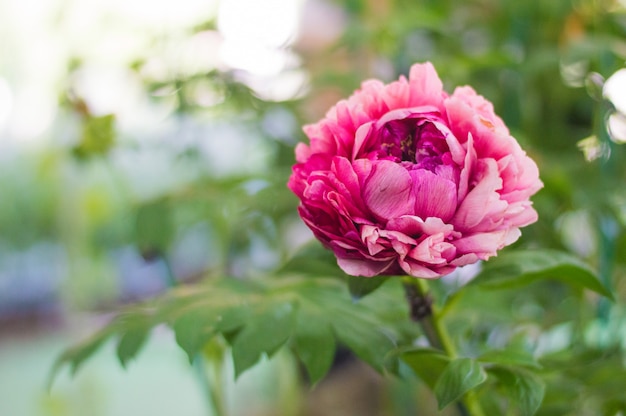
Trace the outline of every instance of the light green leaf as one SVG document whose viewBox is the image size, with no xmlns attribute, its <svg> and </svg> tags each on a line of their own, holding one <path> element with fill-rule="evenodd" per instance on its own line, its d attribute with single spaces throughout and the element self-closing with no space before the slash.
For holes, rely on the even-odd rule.
<svg viewBox="0 0 626 416">
<path fill-rule="evenodd" d="M 447 355 L 443 354 L 438 350 L 430 348 L 412 348 L 399 351 L 400 358 L 410 367 L 421 380 L 433 390 L 438 379 L 439 379 L 449 363 L 450 359 Z"/>
<path fill-rule="evenodd" d="M 292 333 L 296 308 L 292 303 L 287 302 L 271 305 L 264 311 L 254 316 L 242 330 L 236 336 L 232 345 L 232 350 L 235 373 L 236 378 L 257 362 L 263 353 L 266 353 L 269 357 L 284 344 Z"/>
<path fill-rule="evenodd" d="M 542 367 L 541 366 L 530 353 L 520 350 L 491 350 L 479 356 L 478 361 L 486 363 L 515 366 L 519 366 L 538 369 Z"/>
<path fill-rule="evenodd" d="M 529 250 L 527 251 L 511 251 L 501 254 L 485 263 L 482 270 L 470 284 L 479 285 L 488 288 L 508 288 L 522 286 L 538 280 L 549 279 L 555 279 L 576 287 L 589 289 L 607 297 L 613 299 L 611 292 L 602 284 L 592 269 L 578 258 L 563 252 L 552 250 Z"/>
<path fill-rule="evenodd" d="M 294 340 L 296 353 L 304 365 L 308 372 L 311 383 L 314 384 L 323 378 L 331 367 L 335 354 L 336 347 L 334 337 L 331 326 L 325 316 L 319 314 L 305 313 L 302 307 L 297 320 Z"/>
<path fill-rule="evenodd" d="M 545 385 L 541 379 L 535 374 L 525 369 L 502 366 L 496 366 L 488 369 L 488 372 L 496 377 L 504 388 L 511 401 L 511 407 L 518 409 L 521 416 L 531 416 L 535 414 L 542 402 L 545 392 Z"/>
<path fill-rule="evenodd" d="M 461 398 L 464 394 L 486 381 L 487 375 L 481 365 L 475 360 L 468 358 L 460 358 L 450 362 L 436 383 L 434 388 L 434 392 L 437 398 L 439 410 L 441 410 L 451 403 Z"/>
<path fill-rule="evenodd" d="M 111 114 L 93 117 L 95 116 L 88 115 L 84 121 L 82 135 L 79 144 L 73 149 L 75 154 L 80 157 L 85 157 L 89 156 L 106 154 L 113 146 L 115 141 L 115 116 Z"/>
<path fill-rule="evenodd" d="M 347 280 L 348 284 L 349 291 L 353 298 L 357 300 L 369 294 L 378 288 L 386 281 L 389 279 L 389 276 L 364 277 L 358 276 L 348 276 Z"/>
</svg>

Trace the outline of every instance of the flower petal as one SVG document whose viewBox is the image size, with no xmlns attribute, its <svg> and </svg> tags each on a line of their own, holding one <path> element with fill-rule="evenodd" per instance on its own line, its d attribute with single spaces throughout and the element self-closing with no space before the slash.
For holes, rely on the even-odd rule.
<svg viewBox="0 0 626 416">
<path fill-rule="evenodd" d="M 424 169 L 417 169 L 409 172 L 413 182 L 413 187 L 412 191 L 415 198 L 415 214 L 423 219 L 430 217 L 438 217 L 444 222 L 450 220 L 456 211 L 457 203 L 457 190 L 456 186 L 453 182 Z"/>
<path fill-rule="evenodd" d="M 414 204 L 414 197 L 411 191 L 412 187 L 411 181 L 411 177 L 407 171 L 399 165 L 390 161 L 382 160 L 372 163 L 372 171 L 363 188 L 363 200 L 373 214 L 382 219 L 389 219 L 412 213 Z"/>
</svg>

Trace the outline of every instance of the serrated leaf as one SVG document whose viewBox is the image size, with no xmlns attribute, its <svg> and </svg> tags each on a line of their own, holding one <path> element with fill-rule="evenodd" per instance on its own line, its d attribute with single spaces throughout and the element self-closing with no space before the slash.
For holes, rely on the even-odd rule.
<svg viewBox="0 0 626 416">
<path fill-rule="evenodd" d="M 358 276 L 348 276 L 347 280 L 348 284 L 349 291 L 353 298 L 357 300 L 369 294 L 380 287 L 383 283 L 390 278 L 387 276 L 364 277 Z"/>
<path fill-rule="evenodd" d="M 526 251 L 512 251 L 501 254 L 485 263 L 482 270 L 470 284 L 479 285 L 489 288 L 508 288 L 522 286 L 538 280 L 553 279 L 561 281 L 572 286 L 585 288 L 596 292 L 613 300 L 612 293 L 601 283 L 596 274 L 590 267 L 575 257 L 563 252 L 552 250 L 530 250 Z"/>
<path fill-rule="evenodd" d="M 400 351 L 399 356 L 429 388 L 434 389 L 436 383 L 446 368 L 450 361 L 449 357 L 441 353 L 441 351 L 430 348 L 421 348 L 417 347 Z"/>
<path fill-rule="evenodd" d="M 120 362 L 123 367 L 126 367 L 127 363 L 133 358 L 134 358 L 144 344 L 151 328 L 147 326 L 127 331 L 121 337 L 118 343 L 117 350 L 117 355 Z"/>
<path fill-rule="evenodd" d="M 542 402 L 545 392 L 545 386 L 542 380 L 535 374 L 525 369 L 502 366 L 496 366 L 488 369 L 489 373 L 493 374 L 499 381 L 504 388 L 511 401 L 510 406 L 519 410 L 520 416 L 531 416 L 535 414 Z"/>
<path fill-rule="evenodd" d="M 531 354 L 525 351 L 517 350 L 490 350 L 483 354 L 477 360 L 484 363 L 486 363 L 515 366 L 519 366 L 538 369 L 542 367 Z"/>
<path fill-rule="evenodd" d="M 144 344 L 153 325 L 153 318 L 151 314 L 148 310 L 137 310 L 129 313 L 120 315 L 116 319 L 115 325 L 120 336 L 117 347 L 117 356 L 122 366 L 125 367 L 129 361 L 134 358 Z"/>
<path fill-rule="evenodd" d="M 109 324 L 80 343 L 64 351 L 56 360 L 50 372 L 47 384 L 50 387 L 59 370 L 66 365 L 70 365 L 70 373 L 74 375 L 86 360 L 92 356 L 115 332 L 115 327 Z"/>
<path fill-rule="evenodd" d="M 196 311 L 184 315 L 175 320 L 172 327 L 175 333 L 176 340 L 179 346 L 187 353 L 190 363 L 192 363 L 196 355 L 203 347 L 216 333 L 215 323 L 219 314 L 218 310 L 206 308 L 204 310 Z"/>
<path fill-rule="evenodd" d="M 441 410 L 451 403 L 461 398 L 464 394 L 486 381 L 487 375 L 481 365 L 475 360 L 468 358 L 460 358 L 452 361 L 448 364 L 436 383 L 434 388 L 434 392 L 438 402 L 438 408 Z"/>
<path fill-rule="evenodd" d="M 358 311 L 362 309 L 358 304 L 351 308 L 342 307 L 337 310 L 338 313 L 331 322 L 335 335 L 339 341 L 349 348 L 360 358 L 369 364 L 375 369 L 382 372 L 385 367 L 387 354 L 396 347 L 395 342 L 389 334 L 385 333 L 379 324 L 373 320 L 369 321 L 364 310 L 363 315 L 359 315 Z"/>
<path fill-rule="evenodd" d="M 311 383 L 315 384 L 324 377 L 332 365 L 336 349 L 335 339 L 330 325 L 325 317 L 301 311 L 299 314 L 296 325 L 294 340 L 295 349 L 298 356 L 304 365 L 308 373 Z"/>
<path fill-rule="evenodd" d="M 263 312 L 253 317 L 235 338 L 232 346 L 232 350 L 235 372 L 235 376 L 238 377 L 246 370 L 256 363 L 265 352 L 269 357 L 284 344 L 292 333 L 294 323 L 295 307 L 292 303 L 286 302 L 277 304 L 271 305 Z"/>
</svg>

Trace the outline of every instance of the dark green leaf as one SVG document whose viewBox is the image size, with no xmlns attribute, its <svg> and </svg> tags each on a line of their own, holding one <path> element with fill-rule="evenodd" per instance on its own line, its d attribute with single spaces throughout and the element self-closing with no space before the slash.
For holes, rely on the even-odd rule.
<svg viewBox="0 0 626 416">
<path fill-rule="evenodd" d="M 430 348 L 412 348 L 398 352 L 401 359 L 411 367 L 418 377 L 432 389 L 434 389 L 436 383 L 446 368 L 450 361 L 449 357 L 441 353 L 441 351 Z"/>
<path fill-rule="evenodd" d="M 437 398 L 439 410 L 441 410 L 451 403 L 461 398 L 463 394 L 471 390 L 486 381 L 487 375 L 480 364 L 475 360 L 468 358 L 460 358 L 450 362 L 436 383 L 434 388 L 434 392 Z"/>
<path fill-rule="evenodd" d="M 383 284 L 390 277 L 386 276 L 379 276 L 367 278 L 368 277 L 353 276 L 349 276 L 347 280 L 350 293 L 354 299 L 359 299 L 369 294 L 375 290 Z"/>
<path fill-rule="evenodd" d="M 303 363 L 309 375 L 310 380 L 314 384 L 323 378 L 330 368 L 334 358 L 336 346 L 332 330 L 327 317 L 308 313 L 301 311 L 297 320 L 295 334 L 295 349 L 298 356 Z"/>
<path fill-rule="evenodd" d="M 538 280 L 549 279 L 555 279 L 576 287 L 586 288 L 612 299 L 613 297 L 609 290 L 600 282 L 595 273 L 590 267 L 575 257 L 563 252 L 552 250 L 531 250 L 527 251 L 510 251 L 490 260 L 484 264 L 483 269 L 471 283 L 489 288 L 508 288 L 522 286 Z"/>
<path fill-rule="evenodd" d="M 545 386 L 542 380 L 535 374 L 525 369 L 502 366 L 496 366 L 488 369 L 489 373 L 493 374 L 499 381 L 504 388 L 511 401 L 510 407 L 518 409 L 521 416 L 530 416 L 534 415 L 541 404 L 545 391 Z"/>
<path fill-rule="evenodd" d="M 262 354 L 272 355 L 278 348 L 284 344 L 292 333 L 296 308 L 292 303 L 285 302 L 272 305 L 266 310 L 259 314 L 253 317 L 235 338 L 232 347 L 233 360 L 236 378 L 258 361 Z"/>
</svg>

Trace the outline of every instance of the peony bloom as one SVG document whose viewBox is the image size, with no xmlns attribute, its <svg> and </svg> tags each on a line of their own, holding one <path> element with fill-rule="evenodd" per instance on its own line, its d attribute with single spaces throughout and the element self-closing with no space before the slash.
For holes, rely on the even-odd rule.
<svg viewBox="0 0 626 416">
<path fill-rule="evenodd" d="M 321 242 L 335 253 L 339 265 L 347 274 L 365 276 L 404 274 L 425 278 L 436 278 L 449 273 L 458 267 L 486 259 L 519 238 L 519 228 L 535 222 L 538 217 L 529 198 L 543 186 L 539 179 L 537 166 L 520 147 L 500 118 L 494 114 L 492 104 L 469 87 L 459 87 L 449 96 L 444 90 L 433 65 L 426 63 L 412 66 L 408 80 L 404 77 L 387 85 L 375 80 L 366 81 L 351 97 L 336 104 L 320 122 L 303 127 L 311 145 L 301 143 L 295 148 L 297 162 L 287 185 L 300 199 L 299 212 L 303 220 Z"/>
</svg>

